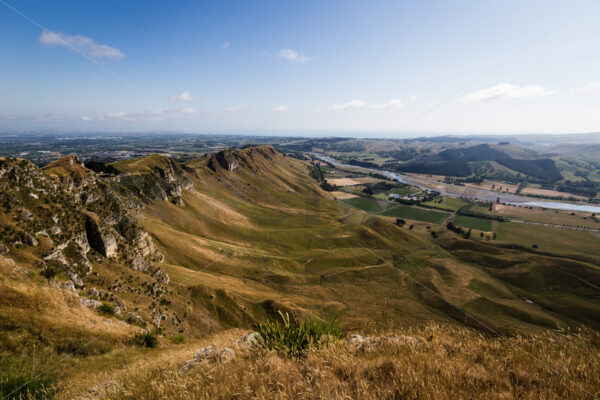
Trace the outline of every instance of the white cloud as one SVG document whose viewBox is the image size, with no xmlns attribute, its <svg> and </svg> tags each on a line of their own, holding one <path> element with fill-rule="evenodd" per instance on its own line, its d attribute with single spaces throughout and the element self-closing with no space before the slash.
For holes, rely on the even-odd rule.
<svg viewBox="0 0 600 400">
<path fill-rule="evenodd" d="M 523 99 L 527 99 L 545 97 L 555 94 L 557 92 L 535 85 L 520 86 L 507 83 L 501 83 L 490 88 L 470 93 L 460 99 L 461 102 L 474 102 L 494 100 Z"/>
<path fill-rule="evenodd" d="M 220 47 L 223 49 L 228 49 L 230 47 L 231 43 L 232 42 L 227 41 L 227 42 L 222 43 Z"/>
<path fill-rule="evenodd" d="M 176 102 L 191 102 L 195 101 L 195 100 L 189 91 L 185 91 L 177 95 L 173 95 L 169 96 L 170 100 Z"/>
<path fill-rule="evenodd" d="M 91 118 L 89 116 L 85 116 L 85 115 L 81 117 L 81 120 L 84 121 L 91 121 Z"/>
<path fill-rule="evenodd" d="M 126 112 L 120 111 L 107 113 L 100 117 L 101 120 L 117 119 L 120 120 L 158 120 L 162 119 L 164 114 L 163 110 L 155 110 L 157 111 Z"/>
<path fill-rule="evenodd" d="M 331 109 L 336 111 L 343 110 L 353 109 L 364 108 L 368 106 L 368 103 L 362 100 L 358 99 L 355 99 L 348 102 L 341 104 L 335 104 L 331 106 Z"/>
<path fill-rule="evenodd" d="M 289 111 L 289 107 L 283 105 L 279 105 L 275 107 L 274 106 L 273 111 L 280 112 L 285 112 Z"/>
<path fill-rule="evenodd" d="M 281 49 L 278 54 L 279 57 L 283 59 L 287 60 L 291 62 L 302 63 L 307 62 L 311 60 L 311 57 L 306 56 L 297 52 L 297 51 L 290 49 Z"/>
<path fill-rule="evenodd" d="M 90 57 L 97 58 L 110 58 L 121 59 L 126 56 L 118 49 L 104 44 L 98 44 L 91 38 L 81 35 L 68 35 L 56 32 L 43 31 L 38 40 L 44 45 L 51 47 L 61 46 L 62 47 L 66 47 L 80 52 Z"/>
<path fill-rule="evenodd" d="M 403 109 L 404 105 L 401 99 L 393 99 L 385 103 L 372 105 L 372 108 L 377 109 Z"/>
<path fill-rule="evenodd" d="M 244 106 L 240 104 L 241 105 L 235 105 L 230 107 L 225 110 L 228 112 L 236 112 L 241 111 L 244 107 Z"/>
<path fill-rule="evenodd" d="M 199 114 L 200 110 L 191 106 L 190 108 L 176 109 L 159 109 L 151 111 L 127 112 L 123 112 L 123 111 L 107 113 L 98 118 L 101 120 L 125 120 L 129 121 L 142 120 L 151 120 L 156 121 L 163 120 L 166 116 L 189 115 Z"/>
<path fill-rule="evenodd" d="M 578 92 L 583 93 L 599 93 L 600 91 L 600 81 L 592 81 L 587 83 L 584 87 L 579 89 Z"/>
</svg>

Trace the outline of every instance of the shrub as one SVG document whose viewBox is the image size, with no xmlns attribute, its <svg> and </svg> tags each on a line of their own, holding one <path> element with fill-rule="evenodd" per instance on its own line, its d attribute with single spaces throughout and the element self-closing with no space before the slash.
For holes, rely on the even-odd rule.
<svg viewBox="0 0 600 400">
<path fill-rule="evenodd" d="M 159 329 L 153 329 L 151 330 L 146 330 L 135 334 L 132 340 L 134 344 L 143 347 L 151 348 L 155 348 L 158 344 L 158 337 Z"/>
<path fill-rule="evenodd" d="M 111 316 L 115 314 L 114 308 L 109 304 L 105 302 L 102 302 L 102 303 L 97 309 L 99 312 L 108 316 Z"/>
<path fill-rule="evenodd" d="M 314 317 L 304 319 L 301 323 L 291 320 L 288 313 L 283 314 L 280 310 L 279 313 L 281 320 L 268 320 L 264 323 L 259 323 L 255 328 L 259 335 L 258 340 L 258 345 L 266 349 L 281 352 L 296 357 L 301 357 L 310 346 L 319 346 L 322 342 L 322 338 L 329 336 L 336 338 L 344 337 L 344 333 L 338 325 L 337 320 L 333 318 L 326 322 L 324 322 Z"/>
<path fill-rule="evenodd" d="M 56 277 L 58 274 L 58 269 L 52 266 L 49 265 L 45 267 L 40 271 L 40 275 L 47 279 L 49 281 Z"/>
</svg>

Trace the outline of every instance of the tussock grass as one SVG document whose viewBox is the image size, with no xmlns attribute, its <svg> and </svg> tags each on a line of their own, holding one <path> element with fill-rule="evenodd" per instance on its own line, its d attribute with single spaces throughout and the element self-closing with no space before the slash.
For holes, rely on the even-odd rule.
<svg viewBox="0 0 600 400">
<path fill-rule="evenodd" d="M 342 338 L 345 334 L 338 324 L 336 319 L 332 318 L 325 322 L 320 320 L 313 316 L 306 318 L 300 323 L 290 319 L 289 313 L 278 312 L 281 320 L 269 320 L 264 323 L 257 324 L 256 329 L 259 334 L 258 343 L 261 347 L 297 357 L 301 356 L 308 350 L 310 346 L 317 347 L 323 344 L 322 340 L 326 337 Z"/>
<path fill-rule="evenodd" d="M 158 347 L 158 338 L 159 330 L 155 329 L 150 330 L 145 330 L 141 332 L 136 333 L 132 339 L 132 343 L 142 347 L 153 348 Z"/>
<path fill-rule="evenodd" d="M 317 399 L 524 399 L 585 399 L 600 394 L 600 336 L 592 331 L 550 332 L 500 339 L 487 336 L 474 330 L 443 325 L 433 325 L 428 327 L 402 330 L 393 334 L 409 336 L 413 339 L 380 344 L 370 352 L 352 350 L 345 342 L 331 342 L 319 349 L 311 348 L 303 358 L 288 357 L 275 352 L 261 352 L 254 349 L 236 349 L 237 357 L 233 363 L 204 365 L 184 374 L 179 372 L 183 360 L 174 356 L 147 368 L 132 367 L 108 378 L 116 382 L 113 388 L 101 396 L 115 400 L 170 398 L 174 400 L 251 398 L 256 399 L 289 399 L 294 398 Z"/>
</svg>

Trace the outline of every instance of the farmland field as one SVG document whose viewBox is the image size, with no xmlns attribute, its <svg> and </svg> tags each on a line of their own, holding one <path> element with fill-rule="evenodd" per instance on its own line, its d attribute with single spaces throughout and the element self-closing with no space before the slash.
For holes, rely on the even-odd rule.
<svg viewBox="0 0 600 400">
<path fill-rule="evenodd" d="M 494 209 L 494 215 L 508 217 L 512 217 L 528 221 L 560 225 L 581 226 L 598 229 L 600 229 L 600 222 L 592 218 L 590 213 L 562 211 L 537 208 L 530 209 L 525 207 L 519 207 L 499 204 L 495 204 Z"/>
<path fill-rule="evenodd" d="M 584 231 L 572 230 L 509 222 L 499 222 L 493 221 L 494 231 L 497 235 L 497 241 L 516 243 L 529 247 L 537 244 L 539 251 L 541 251 L 564 255 L 579 255 L 590 256 L 596 259 L 600 259 L 600 238 L 589 232 Z"/>
<path fill-rule="evenodd" d="M 492 230 L 492 221 L 488 219 L 467 216 L 457 215 L 454 219 L 453 223 L 458 226 L 479 230 L 488 232 Z"/>
<path fill-rule="evenodd" d="M 420 208 L 409 206 L 403 205 L 400 205 L 387 209 L 380 213 L 380 215 L 417 220 L 431 223 L 440 224 L 447 218 L 449 214 L 444 212 L 428 210 Z"/>
<path fill-rule="evenodd" d="M 433 201 L 424 202 L 423 204 L 431 207 L 451 211 L 455 211 L 464 206 L 468 204 L 468 202 L 462 199 L 453 197 L 443 197 L 443 199 L 441 202 Z"/>
<path fill-rule="evenodd" d="M 390 203 L 370 198 L 364 197 L 354 197 L 356 198 L 346 199 L 341 201 L 353 207 L 367 212 L 374 213 L 383 210 L 391 205 Z"/>
</svg>

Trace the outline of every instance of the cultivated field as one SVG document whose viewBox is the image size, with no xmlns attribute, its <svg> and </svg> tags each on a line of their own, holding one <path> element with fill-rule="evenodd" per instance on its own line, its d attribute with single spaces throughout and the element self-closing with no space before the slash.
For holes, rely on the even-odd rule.
<svg viewBox="0 0 600 400">
<path fill-rule="evenodd" d="M 466 216 L 459 215 L 455 216 L 453 221 L 454 225 L 469 228 L 478 230 L 488 232 L 492 231 L 492 221 L 488 219 Z"/>
<path fill-rule="evenodd" d="M 503 242 L 514 243 L 529 247 L 536 245 L 539 251 L 567 255 L 580 255 L 592 257 L 596 259 L 600 259 L 600 239 L 589 232 L 531 225 L 522 223 L 506 222 L 498 222 L 494 221 L 494 231 L 497 235 L 497 240 Z"/>
</svg>

